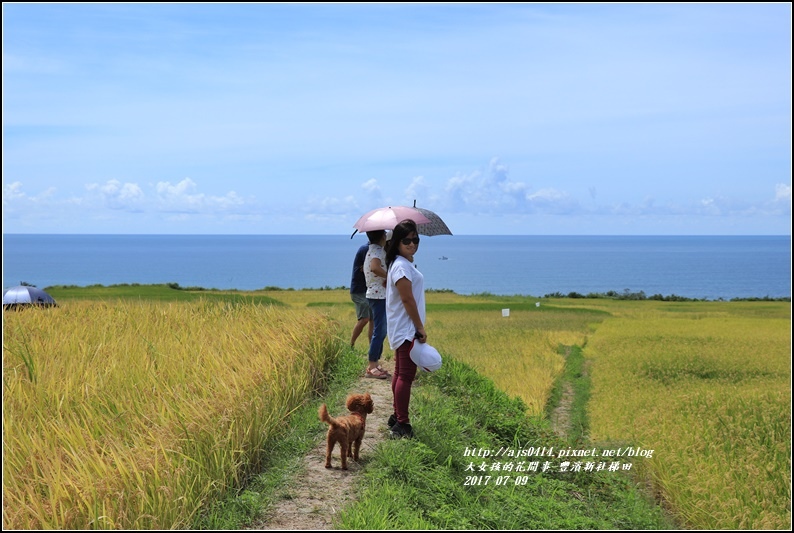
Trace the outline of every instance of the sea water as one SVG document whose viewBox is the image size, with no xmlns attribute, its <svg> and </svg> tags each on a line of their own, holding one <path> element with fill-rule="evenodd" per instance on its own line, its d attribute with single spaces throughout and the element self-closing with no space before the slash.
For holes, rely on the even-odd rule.
<svg viewBox="0 0 794 533">
<path fill-rule="evenodd" d="M 768 297 L 791 297 L 791 239 L 786 236 L 437 236 L 423 237 L 414 261 L 425 277 L 426 289 L 449 289 L 461 294 L 489 293 L 500 295 L 520 294 L 538 296 L 555 293 L 643 292 L 648 296 L 656 294 L 705 299 Z M 301 289 L 350 286 L 353 258 L 359 246 L 366 243 L 365 236 L 251 235 L 33 235 L 11 234 L 3 236 L 3 288 L 26 283 L 42 288 L 54 285 L 91 285 L 176 283 L 183 287 L 250 290 L 272 287 Z"/>
</svg>

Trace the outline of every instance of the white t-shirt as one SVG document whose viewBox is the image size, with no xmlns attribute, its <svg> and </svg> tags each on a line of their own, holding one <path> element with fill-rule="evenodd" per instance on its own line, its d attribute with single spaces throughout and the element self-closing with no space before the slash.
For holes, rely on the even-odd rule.
<svg viewBox="0 0 794 533">
<path fill-rule="evenodd" d="M 385 279 L 375 274 L 370 267 L 372 259 L 380 259 L 382 267 L 386 271 L 386 255 L 383 247 L 377 244 L 370 244 L 364 263 L 364 271 L 367 288 L 366 294 L 366 298 L 371 299 L 386 299 L 386 288 L 384 284 Z"/>
<path fill-rule="evenodd" d="M 425 324 L 425 301 L 423 275 L 417 270 L 415 266 L 402 256 L 397 256 L 388 271 L 386 293 L 387 336 L 392 350 L 396 350 L 407 340 L 411 340 L 415 337 L 416 327 L 407 313 L 400 297 L 396 282 L 403 278 L 407 278 L 412 284 L 412 292 L 415 300 L 422 324 Z"/>
</svg>

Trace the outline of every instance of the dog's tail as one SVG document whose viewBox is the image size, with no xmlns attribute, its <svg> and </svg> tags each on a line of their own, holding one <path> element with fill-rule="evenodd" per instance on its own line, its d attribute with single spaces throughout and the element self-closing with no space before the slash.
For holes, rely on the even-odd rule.
<svg viewBox="0 0 794 533">
<path fill-rule="evenodd" d="M 325 404 L 320 406 L 318 413 L 320 420 L 334 427 L 338 427 L 340 424 L 328 414 L 327 408 Z"/>
</svg>

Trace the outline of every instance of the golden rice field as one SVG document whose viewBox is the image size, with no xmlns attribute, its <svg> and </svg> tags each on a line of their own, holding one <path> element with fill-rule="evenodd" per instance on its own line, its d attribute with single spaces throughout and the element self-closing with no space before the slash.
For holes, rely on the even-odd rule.
<svg viewBox="0 0 794 533">
<path fill-rule="evenodd" d="M 78 528 L 184 528 L 211 497 L 234 485 L 258 459 L 264 440 L 320 381 L 323 368 L 347 345 L 355 317 L 348 291 L 256 291 L 287 305 L 278 307 L 220 302 L 75 301 L 44 313 L 4 313 L 3 528 L 57 529 Z M 542 300 L 539 308 L 533 299 L 427 293 L 429 342 L 444 354 L 472 365 L 504 390 L 523 399 L 531 415 L 542 416 L 549 394 L 565 363 L 562 346 L 583 345 L 594 384 L 589 409 L 591 437 L 598 442 L 655 449 L 652 459 L 638 461 L 638 473 L 647 475 L 687 528 L 787 528 L 791 515 L 791 428 L 790 305 L 786 303 L 742 302 L 637 302 L 602 300 Z M 501 308 L 511 308 L 510 317 L 502 317 Z M 383 357 L 393 357 L 387 345 Z"/>
<path fill-rule="evenodd" d="M 702 303 L 615 305 L 618 317 L 605 321 L 590 339 L 584 354 L 592 363 L 593 389 L 588 411 L 591 423 L 591 437 L 597 441 L 627 443 L 654 451 L 652 459 L 639 461 L 660 493 L 687 527 L 697 529 L 788 529 L 791 524 L 791 326 L 789 303 L 735 302 L 710 302 Z"/>
<path fill-rule="evenodd" d="M 555 383 L 566 363 L 560 346 L 582 345 L 589 331 L 589 322 L 593 316 L 579 316 L 544 308 L 540 311 L 533 307 L 521 309 L 511 308 L 508 317 L 503 317 L 500 309 L 490 309 L 480 310 L 476 304 L 465 304 L 459 309 L 428 313 L 428 328 L 429 341 L 447 354 L 470 365 L 480 373 L 491 378 L 498 387 L 511 395 L 520 397 L 528 407 L 528 415 L 541 417 Z"/>
<path fill-rule="evenodd" d="M 345 342 L 336 335 L 339 327 L 322 314 L 307 310 L 201 301 L 193 302 L 76 301 L 45 311 L 4 312 L 3 369 L 3 529 L 164 529 L 188 527 L 194 514 L 212 498 L 237 482 L 261 457 L 263 442 L 318 385 L 327 364 L 339 354 Z"/>
</svg>

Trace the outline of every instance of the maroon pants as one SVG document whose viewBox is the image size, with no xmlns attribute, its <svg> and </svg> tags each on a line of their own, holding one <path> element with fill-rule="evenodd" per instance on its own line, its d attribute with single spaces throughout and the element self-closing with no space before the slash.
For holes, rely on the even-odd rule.
<svg viewBox="0 0 794 533">
<path fill-rule="evenodd" d="M 395 351 L 395 370 L 391 384 L 394 400 L 393 404 L 395 416 L 400 424 L 410 424 L 408 411 L 412 384 L 417 372 L 417 365 L 410 359 L 410 351 L 415 341 L 406 341 Z"/>
</svg>

